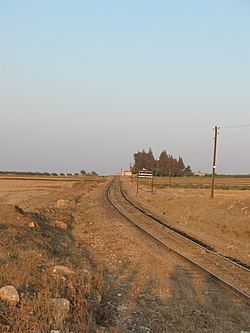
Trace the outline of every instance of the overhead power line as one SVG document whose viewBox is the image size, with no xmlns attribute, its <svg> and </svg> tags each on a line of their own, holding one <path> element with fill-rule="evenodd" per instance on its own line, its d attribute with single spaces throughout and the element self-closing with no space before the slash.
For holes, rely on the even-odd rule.
<svg viewBox="0 0 250 333">
<path fill-rule="evenodd" d="M 200 151 L 204 149 L 203 148 L 207 146 L 207 144 L 211 141 L 210 134 L 209 134 L 205 136 L 200 142 L 187 152 L 183 154 L 184 158 L 186 159 L 193 155 L 195 155 L 200 152 Z"/>
<path fill-rule="evenodd" d="M 249 135 L 250 133 L 250 131 L 246 132 L 238 132 L 230 133 L 226 133 L 222 135 L 222 138 L 226 138 L 230 137 L 239 136 Z"/>
<path fill-rule="evenodd" d="M 211 189 L 211 197 L 213 197 L 215 176 L 216 175 L 215 168 L 217 147 L 217 143 L 218 135 L 221 134 L 221 139 L 240 136 L 250 135 L 250 124 L 243 124 L 245 125 L 225 126 L 215 126 L 214 131 L 214 135 L 212 139 L 211 134 L 212 133 L 210 133 L 204 137 L 201 141 L 191 149 L 183 155 L 185 159 L 185 160 L 196 159 L 201 159 L 201 155 L 203 156 L 204 154 L 207 150 L 209 146 L 210 143 L 211 145 L 213 140 L 214 144 L 213 163 L 212 173 L 213 177 Z M 202 163 L 204 163 L 204 159 L 202 159 Z"/>
<path fill-rule="evenodd" d="M 206 148 L 212 141 L 211 137 L 210 139 L 209 137 L 208 140 L 204 142 L 202 146 L 191 154 L 187 156 L 189 157 L 188 158 L 194 157 L 194 156 L 198 154 Z"/>
<path fill-rule="evenodd" d="M 219 128 L 224 129 L 228 129 L 239 128 L 246 127 L 250 127 L 250 124 L 246 124 L 244 125 L 230 126 L 222 126 Z"/>
</svg>

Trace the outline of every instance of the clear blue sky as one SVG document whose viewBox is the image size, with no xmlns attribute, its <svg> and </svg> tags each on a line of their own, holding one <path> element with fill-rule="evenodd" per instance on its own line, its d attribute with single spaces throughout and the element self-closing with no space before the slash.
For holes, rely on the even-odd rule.
<svg viewBox="0 0 250 333">
<path fill-rule="evenodd" d="M 44 0 L 0 0 L 0 170 L 77 171 L 81 169 L 92 169 L 105 174 L 128 168 L 134 152 L 151 147 L 157 156 L 164 148 L 170 154 L 183 156 L 185 164 L 190 164 L 193 169 L 211 170 L 211 141 L 206 146 L 206 136 L 212 136 L 213 125 L 230 126 L 250 124 L 250 0 L 188 0 L 177 1 L 128 0 L 124 1 Z M 226 173 L 250 173 L 250 127 L 220 130 L 218 153 L 218 171 Z"/>
</svg>

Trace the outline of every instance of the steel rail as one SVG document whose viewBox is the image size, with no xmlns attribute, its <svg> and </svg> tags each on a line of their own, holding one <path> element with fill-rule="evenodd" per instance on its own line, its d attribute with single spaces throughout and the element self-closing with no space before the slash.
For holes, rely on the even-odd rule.
<svg viewBox="0 0 250 333">
<path fill-rule="evenodd" d="M 207 252 L 208 252 L 217 257 L 223 259 L 231 264 L 236 266 L 250 273 L 250 269 L 247 267 L 211 249 L 206 246 L 201 244 L 198 240 L 195 240 L 187 235 L 186 236 L 179 231 L 175 229 L 168 225 L 158 217 L 154 216 L 154 214 L 148 211 L 144 208 L 140 207 L 129 199 L 124 193 L 120 185 L 120 190 L 123 198 L 127 203 L 139 212 L 146 216 L 155 222 L 156 222 L 161 225 L 173 234 L 178 236 L 193 244 Z"/>
<path fill-rule="evenodd" d="M 111 205 L 133 225 L 137 227 L 137 228 L 148 236 L 155 240 L 160 244 L 174 253 L 186 261 L 190 263 L 205 274 L 221 285 L 225 287 L 230 291 L 239 296 L 246 301 L 249 305 L 250 303 L 250 296 L 240 289 L 219 276 L 215 274 L 208 269 L 189 258 L 160 239 L 152 234 L 147 230 L 141 226 L 130 216 L 121 209 L 114 201 L 111 197 L 111 191 L 113 187 L 113 185 L 116 179 L 116 177 L 114 177 L 109 186 L 107 192 L 107 197 Z M 116 200 L 119 201 L 119 198 L 118 200 L 116 196 Z M 143 214 L 147 216 L 146 214 L 142 213 Z"/>
</svg>

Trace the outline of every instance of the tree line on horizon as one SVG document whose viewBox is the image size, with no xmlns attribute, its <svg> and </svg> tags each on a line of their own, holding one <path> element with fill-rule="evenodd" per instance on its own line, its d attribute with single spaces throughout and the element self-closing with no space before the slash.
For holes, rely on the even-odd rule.
<svg viewBox="0 0 250 333">
<path fill-rule="evenodd" d="M 185 166 L 185 165 L 181 156 L 176 158 L 171 155 L 167 154 L 166 150 L 162 151 L 158 159 L 155 159 L 153 152 L 150 147 L 147 153 L 144 149 L 134 154 L 134 164 L 131 170 L 133 173 L 137 173 L 144 168 L 153 171 L 154 175 L 159 176 L 168 176 L 170 175 L 174 177 L 181 176 L 189 176 L 193 175 L 193 173 L 190 166 Z"/>
<path fill-rule="evenodd" d="M 79 171 L 81 172 L 69 173 L 65 173 L 47 172 L 41 172 L 23 171 L 1 171 L 0 169 L 0 175 L 6 175 L 25 176 L 77 176 L 81 175 L 90 176 L 98 176 L 98 175 L 95 171 L 87 172 L 84 170 Z"/>
</svg>

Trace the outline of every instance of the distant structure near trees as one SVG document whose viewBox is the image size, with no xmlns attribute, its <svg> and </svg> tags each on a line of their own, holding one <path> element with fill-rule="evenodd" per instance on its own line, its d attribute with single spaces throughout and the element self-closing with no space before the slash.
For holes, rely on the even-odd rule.
<svg viewBox="0 0 250 333">
<path fill-rule="evenodd" d="M 174 177 L 181 176 L 189 176 L 193 175 L 193 173 L 190 166 L 185 166 L 182 157 L 175 158 L 171 155 L 167 154 L 166 150 L 162 151 L 158 159 L 155 159 L 151 148 L 149 148 L 148 153 L 144 150 L 138 152 L 134 154 L 134 164 L 131 170 L 133 173 L 137 173 L 144 168 L 153 171 L 154 175 L 159 176 L 168 176 L 170 175 Z"/>
</svg>

